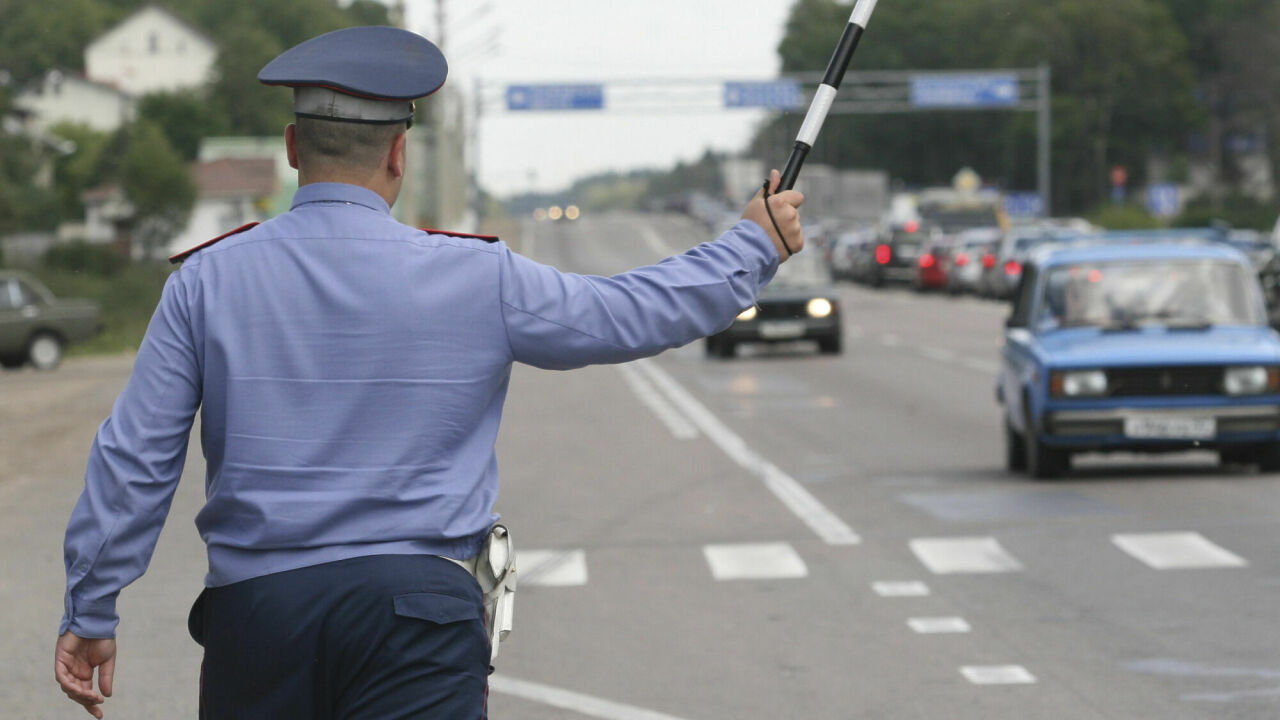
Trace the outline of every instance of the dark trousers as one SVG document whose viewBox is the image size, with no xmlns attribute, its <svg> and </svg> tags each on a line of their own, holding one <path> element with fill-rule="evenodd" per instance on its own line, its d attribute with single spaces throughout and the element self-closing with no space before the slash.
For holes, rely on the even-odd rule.
<svg viewBox="0 0 1280 720">
<path fill-rule="evenodd" d="M 481 591 L 476 581 L 463 569 L 438 557 L 383 555 L 352 559 L 278 573 L 204 591 L 190 612 L 191 635 L 205 647 L 201 681 L 201 720 L 374 720 L 425 719 L 466 720 L 485 719 L 489 652 Z"/>
</svg>

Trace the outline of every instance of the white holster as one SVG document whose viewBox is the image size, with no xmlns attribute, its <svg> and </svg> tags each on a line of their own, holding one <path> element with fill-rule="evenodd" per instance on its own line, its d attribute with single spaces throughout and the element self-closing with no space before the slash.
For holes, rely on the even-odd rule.
<svg viewBox="0 0 1280 720">
<path fill-rule="evenodd" d="M 483 593 L 486 615 L 486 626 L 490 634 L 491 648 L 490 665 L 498 658 L 500 644 L 509 634 L 513 625 L 514 600 L 517 583 L 514 549 L 508 529 L 499 523 L 491 528 L 479 554 L 475 559 L 475 576 Z"/>
</svg>

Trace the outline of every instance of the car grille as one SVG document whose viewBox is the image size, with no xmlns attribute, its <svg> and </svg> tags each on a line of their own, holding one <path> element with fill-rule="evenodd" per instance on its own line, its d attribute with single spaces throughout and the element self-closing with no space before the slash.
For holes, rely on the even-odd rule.
<svg viewBox="0 0 1280 720">
<path fill-rule="evenodd" d="M 1110 397 L 1156 396 L 1213 395 L 1223 394 L 1222 383 L 1224 368 L 1212 366 L 1205 367 L 1194 366 L 1188 367 L 1138 368 L 1115 368 L 1106 370 Z"/>
<path fill-rule="evenodd" d="M 762 301 L 758 303 L 759 309 L 758 317 L 768 319 L 792 319 L 808 317 L 807 306 L 808 300 L 798 300 L 796 301 Z"/>
</svg>

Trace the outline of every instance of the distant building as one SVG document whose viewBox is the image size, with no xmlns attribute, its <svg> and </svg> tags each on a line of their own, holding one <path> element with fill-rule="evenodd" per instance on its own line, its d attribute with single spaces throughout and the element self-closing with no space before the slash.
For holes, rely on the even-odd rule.
<svg viewBox="0 0 1280 720">
<path fill-rule="evenodd" d="M 199 191 L 186 228 L 169 243 L 167 255 L 188 249 L 248 223 L 267 219 L 272 201 L 278 186 L 275 162 L 268 158 L 251 158 L 245 159 L 228 158 L 196 163 L 192 168 L 193 179 Z"/>
<path fill-rule="evenodd" d="M 89 80 L 75 73 L 55 69 L 47 72 L 39 82 L 18 94 L 14 102 L 15 106 L 29 114 L 28 131 L 42 131 L 61 123 L 76 123 L 103 132 L 112 132 L 135 118 L 135 102 L 130 96 L 111 86 Z"/>
<path fill-rule="evenodd" d="M 202 32 L 163 8 L 152 5 L 139 10 L 89 44 L 85 51 L 85 74 L 91 80 L 113 86 L 136 97 L 153 92 L 168 92 L 204 86 L 212 79 L 219 47 Z"/>
<path fill-rule="evenodd" d="M 101 244 L 114 243 L 126 248 L 129 236 L 128 229 L 136 213 L 135 207 L 128 199 L 122 187 L 113 184 L 101 186 L 86 191 L 80 196 L 85 208 L 85 222 L 83 228 L 77 228 L 83 235 L 78 238 L 90 243 Z"/>
</svg>

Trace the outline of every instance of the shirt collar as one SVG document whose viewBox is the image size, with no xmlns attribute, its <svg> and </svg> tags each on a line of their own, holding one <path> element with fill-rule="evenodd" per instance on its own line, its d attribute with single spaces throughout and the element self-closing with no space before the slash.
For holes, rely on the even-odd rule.
<svg viewBox="0 0 1280 720">
<path fill-rule="evenodd" d="M 291 209 L 296 209 L 303 205 L 313 203 L 339 203 L 360 205 L 384 214 L 390 214 L 390 208 L 384 199 L 374 191 L 363 187 L 341 183 L 325 183 L 312 183 L 299 187 L 294 196 Z"/>
</svg>

